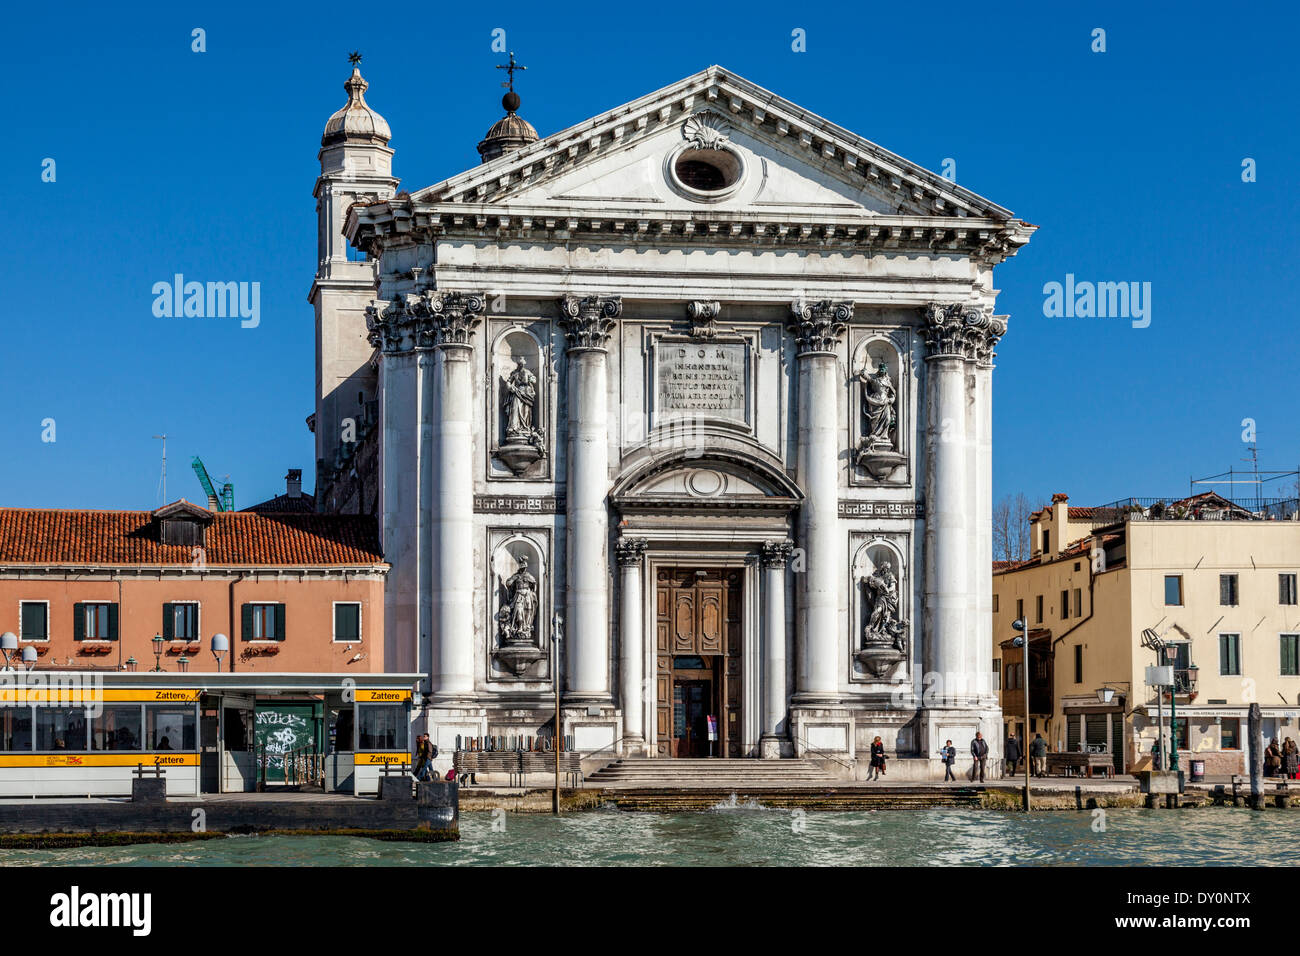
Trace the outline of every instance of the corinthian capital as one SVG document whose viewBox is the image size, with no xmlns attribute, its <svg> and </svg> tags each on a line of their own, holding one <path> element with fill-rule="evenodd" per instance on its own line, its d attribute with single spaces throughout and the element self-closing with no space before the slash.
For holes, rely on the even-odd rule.
<svg viewBox="0 0 1300 956">
<path fill-rule="evenodd" d="M 791 315 L 789 327 L 795 337 L 799 354 L 834 352 L 853 315 L 853 303 L 825 300 L 810 302 L 798 297 L 791 304 Z"/>
<path fill-rule="evenodd" d="M 618 541 L 616 546 L 617 560 L 620 565 L 625 567 L 639 564 L 647 548 L 647 540 L 643 538 L 623 538 Z"/>
<path fill-rule="evenodd" d="M 954 304 L 948 305 L 930 304 L 924 308 L 924 321 L 921 332 L 933 357 L 960 357 L 986 364 L 991 361 L 993 347 L 1006 330 L 1006 321 L 967 304 Z"/>
<path fill-rule="evenodd" d="M 622 310 L 621 296 L 590 296 L 582 297 L 566 294 L 559 301 L 561 314 L 559 323 L 565 332 L 569 349 L 603 349 Z"/>
<path fill-rule="evenodd" d="M 366 310 L 368 341 L 386 352 L 400 352 L 444 346 L 468 347 L 485 306 L 485 297 L 480 294 L 423 291 L 403 294 L 381 309 L 379 303 L 373 303 Z"/>
<path fill-rule="evenodd" d="M 761 547 L 761 560 L 764 567 L 772 569 L 784 569 L 793 551 L 793 543 L 787 540 L 779 541 L 765 541 Z"/>
</svg>

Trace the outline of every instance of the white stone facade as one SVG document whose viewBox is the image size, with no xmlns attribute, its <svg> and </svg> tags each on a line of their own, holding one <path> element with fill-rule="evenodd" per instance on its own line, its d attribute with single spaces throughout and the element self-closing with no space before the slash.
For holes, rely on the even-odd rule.
<svg viewBox="0 0 1300 956">
<path fill-rule="evenodd" d="M 880 734 L 890 755 L 932 757 L 948 737 L 964 753 L 977 728 L 998 748 L 1001 720 L 991 682 L 991 352 L 1007 321 L 994 313 L 993 266 L 1024 245 L 1033 229 L 1003 209 L 716 67 L 408 196 L 380 183 L 348 210 L 342 234 L 375 262 L 366 324 L 381 425 L 379 504 L 388 574 L 387 640 L 394 669 L 428 673 L 426 724 L 444 751 L 460 736 L 550 734 L 555 640 L 561 638 L 565 730 L 581 749 L 666 756 L 697 744 L 677 740 L 693 692 L 726 717 L 716 746 L 734 757 L 829 753 L 858 760 Z M 322 459 L 339 458 L 322 428 L 330 403 L 323 399 L 316 423 Z"/>
</svg>

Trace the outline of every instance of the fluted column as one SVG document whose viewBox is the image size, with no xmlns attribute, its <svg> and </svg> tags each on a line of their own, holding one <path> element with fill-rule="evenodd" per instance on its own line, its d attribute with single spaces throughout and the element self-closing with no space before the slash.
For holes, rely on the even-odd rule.
<svg viewBox="0 0 1300 956">
<path fill-rule="evenodd" d="M 979 664 L 975 658 L 980 646 L 975 633 L 981 625 L 975 603 L 978 569 L 971 567 L 974 556 L 972 541 L 977 531 L 977 518 L 971 514 L 971 494 L 977 478 L 969 445 L 974 437 L 968 424 L 968 403 L 976 397 L 966 393 L 966 362 L 973 356 L 980 314 L 968 305 L 927 305 L 921 331 L 927 345 L 927 469 L 926 486 L 924 664 L 926 673 L 939 675 L 934 693 L 952 705 L 973 703 L 980 674 L 992 661 Z"/>
<path fill-rule="evenodd" d="M 607 418 L 607 355 L 605 346 L 622 308 L 620 297 L 579 297 L 567 295 L 560 300 L 560 323 L 567 337 L 568 434 L 566 516 L 567 540 L 567 647 L 569 670 L 568 698 L 576 700 L 609 700 L 608 568 L 607 555 L 608 524 L 606 500 L 609 481 Z"/>
<path fill-rule="evenodd" d="M 1006 318 L 981 313 L 970 322 L 973 344 L 973 363 L 975 418 L 974 450 L 976 499 L 972 510 L 977 532 L 973 543 L 973 586 L 978 597 L 979 614 L 973 650 L 976 681 L 973 692 L 990 707 L 996 702 L 992 686 L 993 631 L 992 623 L 992 381 L 994 346 L 1007 329 Z"/>
<path fill-rule="evenodd" d="M 762 642 L 763 664 L 762 675 L 761 752 L 764 757 L 779 757 L 781 753 L 781 739 L 787 736 L 785 724 L 787 710 L 786 611 L 785 600 L 786 568 L 793 547 L 790 541 L 769 541 L 763 545 L 760 559 L 762 571 Z"/>
<path fill-rule="evenodd" d="M 620 701 L 622 705 L 625 742 L 630 748 L 644 740 L 644 614 L 643 564 L 647 542 L 643 539 L 624 538 L 618 542 L 617 555 L 620 572 Z"/>
<path fill-rule="evenodd" d="M 838 518 L 839 465 L 839 404 L 841 385 L 836 351 L 853 311 L 852 303 L 794 301 L 790 323 L 798 351 L 798 476 L 805 498 L 800 511 L 800 539 L 806 554 L 806 572 L 800 576 L 797 689 L 801 698 L 811 701 L 836 699 L 839 687 L 841 645 L 839 624 L 841 552 Z"/>
</svg>

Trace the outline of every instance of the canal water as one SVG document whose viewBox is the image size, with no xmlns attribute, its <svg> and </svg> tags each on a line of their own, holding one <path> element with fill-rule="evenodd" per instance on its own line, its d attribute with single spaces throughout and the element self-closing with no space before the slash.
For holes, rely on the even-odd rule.
<svg viewBox="0 0 1300 956">
<path fill-rule="evenodd" d="M 193 843 L 42 851 L 0 849 L 0 866 L 48 865 L 177 866 L 234 865 L 265 866 L 357 865 L 492 866 L 542 865 L 729 866 L 910 866 L 1107 865 L 1186 866 L 1300 865 L 1300 813 L 1217 808 L 1170 811 L 1124 810 L 1034 813 L 946 810 L 842 813 L 786 811 L 725 804 L 709 812 L 684 814 L 633 813 L 610 810 L 567 814 L 558 819 L 543 814 L 467 813 L 461 815 L 462 838 L 458 843 L 432 844 L 387 843 L 360 838 L 324 837 L 232 837 Z"/>
</svg>

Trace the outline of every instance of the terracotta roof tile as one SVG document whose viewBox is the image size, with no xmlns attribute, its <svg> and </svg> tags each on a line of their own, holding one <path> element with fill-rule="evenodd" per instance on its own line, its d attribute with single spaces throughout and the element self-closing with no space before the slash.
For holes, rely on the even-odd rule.
<svg viewBox="0 0 1300 956">
<path fill-rule="evenodd" d="M 42 509 L 0 509 L 0 565 L 136 565 L 151 566 L 192 564 L 192 545 L 162 545 L 151 512 Z M 205 538 L 205 561 L 210 566 L 269 566 L 276 567 L 381 565 L 383 561 L 374 517 L 361 515 L 265 514 L 247 512 L 213 513 Z"/>
</svg>

